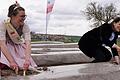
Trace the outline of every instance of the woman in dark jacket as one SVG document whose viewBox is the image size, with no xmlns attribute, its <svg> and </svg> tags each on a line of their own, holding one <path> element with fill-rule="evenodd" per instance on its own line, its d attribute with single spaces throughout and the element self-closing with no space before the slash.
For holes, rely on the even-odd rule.
<svg viewBox="0 0 120 80">
<path fill-rule="evenodd" d="M 120 50 L 120 48 L 117 44 L 116 42 L 117 42 L 118 35 L 120 31 L 120 17 L 118 17 L 116 18 L 109 24 L 110 23 L 105 23 L 100 26 L 101 27 L 95 28 L 93 29 L 84 34 L 79 41 L 78 46 L 79 44 L 79 49 L 86 55 L 91 58 L 93 58 L 91 57 L 95 58 L 95 60 L 91 62 L 105 62 L 111 60 L 111 59 L 113 56 L 117 64 L 118 63 L 119 65 L 119 56 L 118 54 Z M 111 48 L 111 52 L 105 47 L 106 46 L 107 46 Z"/>
</svg>

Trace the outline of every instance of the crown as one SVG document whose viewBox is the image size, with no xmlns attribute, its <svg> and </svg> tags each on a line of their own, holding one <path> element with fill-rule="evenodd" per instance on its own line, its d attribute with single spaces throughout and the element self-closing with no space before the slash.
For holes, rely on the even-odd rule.
<svg viewBox="0 0 120 80">
<path fill-rule="evenodd" d="M 20 7 L 20 4 L 16 1 L 15 5 L 16 3 L 16 5 L 14 9 L 12 10 L 18 9 L 16 8 Z"/>
</svg>

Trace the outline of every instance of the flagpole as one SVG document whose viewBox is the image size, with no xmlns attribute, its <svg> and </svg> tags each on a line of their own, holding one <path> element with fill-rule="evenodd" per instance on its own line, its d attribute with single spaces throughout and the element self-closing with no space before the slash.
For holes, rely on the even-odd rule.
<svg viewBox="0 0 120 80">
<path fill-rule="evenodd" d="M 47 14 L 46 15 L 46 30 L 45 37 L 45 41 L 47 41 L 48 35 L 48 25 Z"/>
<path fill-rule="evenodd" d="M 46 15 L 46 31 L 45 38 L 46 42 L 48 38 L 48 22 L 50 18 L 50 15 L 52 11 L 55 0 L 47 0 L 47 4 Z"/>
<path fill-rule="evenodd" d="M 47 15 L 48 6 L 47 6 L 46 11 L 46 21 L 45 28 L 46 26 L 45 33 L 45 41 L 47 41 L 47 37 L 48 33 L 47 34 L 48 28 L 47 30 L 48 26 L 48 20 L 47 19 L 48 15 L 47 17 L 48 13 Z M 48 0 L 46 0 L 47 2 L 46 1 L 47 4 L 46 5 L 48 5 Z"/>
</svg>

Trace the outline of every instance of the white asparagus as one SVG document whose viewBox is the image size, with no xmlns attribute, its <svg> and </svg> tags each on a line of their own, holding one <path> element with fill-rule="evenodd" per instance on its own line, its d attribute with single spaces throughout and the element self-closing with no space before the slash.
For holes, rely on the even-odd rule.
<svg viewBox="0 0 120 80">
<path fill-rule="evenodd" d="M 23 70 L 23 76 L 26 76 L 26 70 Z"/>
<path fill-rule="evenodd" d="M 16 67 L 15 72 L 18 76 L 18 68 L 17 69 Z"/>
</svg>

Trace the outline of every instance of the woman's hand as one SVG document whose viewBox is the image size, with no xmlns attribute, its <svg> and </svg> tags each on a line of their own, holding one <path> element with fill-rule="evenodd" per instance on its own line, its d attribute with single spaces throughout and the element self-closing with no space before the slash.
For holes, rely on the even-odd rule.
<svg viewBox="0 0 120 80">
<path fill-rule="evenodd" d="M 29 68 L 30 62 L 29 60 L 25 60 L 23 67 L 23 76 L 27 75 L 26 74 L 27 69 Z"/>
<path fill-rule="evenodd" d="M 115 59 L 115 63 L 120 64 L 119 56 L 115 56 L 114 59 Z"/>
<path fill-rule="evenodd" d="M 30 62 L 29 60 L 25 60 L 23 67 L 25 71 L 26 70 L 29 68 Z"/>
<path fill-rule="evenodd" d="M 119 48 L 118 46 L 117 51 L 120 55 L 120 47 Z"/>
<path fill-rule="evenodd" d="M 18 69 L 18 65 L 14 62 L 10 62 L 10 67 L 14 70 Z"/>
</svg>

